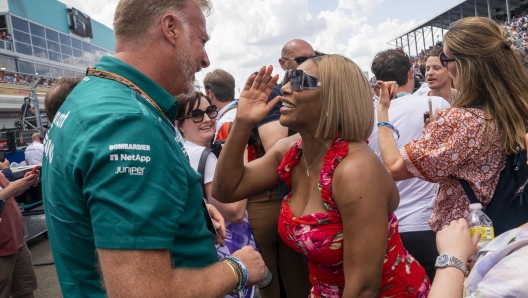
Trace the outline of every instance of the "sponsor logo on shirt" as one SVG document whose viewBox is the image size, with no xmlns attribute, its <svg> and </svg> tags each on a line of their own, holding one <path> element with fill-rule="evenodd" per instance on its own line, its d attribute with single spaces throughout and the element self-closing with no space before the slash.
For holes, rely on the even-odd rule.
<svg viewBox="0 0 528 298">
<path fill-rule="evenodd" d="M 146 167 L 117 167 L 115 174 L 128 174 L 134 176 L 143 176 L 145 168 Z"/>
<path fill-rule="evenodd" d="M 109 150 L 135 150 L 146 151 L 150 151 L 150 145 L 138 144 L 115 144 L 109 146 Z"/>
<path fill-rule="evenodd" d="M 142 156 L 138 154 L 137 155 L 121 154 L 111 154 L 110 156 L 110 160 L 113 161 L 120 161 L 118 160 L 125 161 L 136 161 L 148 163 L 151 161 L 151 157 L 149 156 Z"/>
<path fill-rule="evenodd" d="M 44 149 L 44 154 L 48 159 L 49 164 L 51 164 L 53 159 L 54 147 L 54 143 L 53 145 L 52 139 L 48 138 L 49 133 L 48 133 L 45 138 Z"/>
<path fill-rule="evenodd" d="M 60 112 L 57 112 L 57 113 L 53 120 L 52 124 L 58 127 L 58 128 L 62 128 L 62 127 L 64 124 L 70 113 L 70 111 L 68 111 L 67 114 L 64 114 Z"/>
</svg>

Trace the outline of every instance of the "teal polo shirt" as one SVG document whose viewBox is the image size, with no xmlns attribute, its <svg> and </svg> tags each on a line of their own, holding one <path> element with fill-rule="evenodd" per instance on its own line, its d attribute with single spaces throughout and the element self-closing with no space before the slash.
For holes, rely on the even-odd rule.
<svg viewBox="0 0 528 298">
<path fill-rule="evenodd" d="M 46 137 L 42 174 L 42 185 L 48 232 L 61 289 L 65 297 L 105 297 L 97 270 L 96 248 L 120 250 L 150 250 L 169 249 L 175 267 L 204 267 L 218 261 L 212 233 L 207 229 L 205 217 L 207 212 L 202 203 L 201 177 L 190 165 L 182 143 L 183 139 L 152 104 L 121 83 L 106 79 L 91 76 L 83 79 L 67 98 L 60 108 Z M 174 122 L 178 105 L 177 101 L 156 83 L 131 66 L 115 58 L 106 56 L 101 59 L 96 68 L 123 76 L 135 84 L 153 99 L 170 120 Z"/>
</svg>

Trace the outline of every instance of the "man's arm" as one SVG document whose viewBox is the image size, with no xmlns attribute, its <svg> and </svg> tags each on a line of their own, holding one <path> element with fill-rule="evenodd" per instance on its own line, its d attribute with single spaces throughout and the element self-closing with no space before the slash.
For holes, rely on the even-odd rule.
<svg viewBox="0 0 528 298">
<path fill-rule="evenodd" d="M 288 136 L 288 128 L 281 125 L 277 119 L 276 121 L 269 122 L 263 125 L 258 128 L 259 135 L 263 145 L 265 152 L 268 152 L 275 143 L 280 140 Z"/>
<path fill-rule="evenodd" d="M 170 255 L 168 250 L 119 250 L 97 249 L 104 284 L 109 298 L 160 297 L 223 297 L 233 290 L 238 280 L 230 266 L 222 261 L 201 269 L 192 269 L 172 268 Z M 248 268 L 248 286 L 256 284 L 264 275 L 264 263 L 259 253 L 252 248 L 247 246 L 232 255 L 237 258 Z"/>
</svg>

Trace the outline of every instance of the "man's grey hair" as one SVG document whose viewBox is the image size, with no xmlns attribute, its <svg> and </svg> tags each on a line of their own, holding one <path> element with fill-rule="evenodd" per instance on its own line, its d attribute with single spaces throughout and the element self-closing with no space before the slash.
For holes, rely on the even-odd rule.
<svg viewBox="0 0 528 298">
<path fill-rule="evenodd" d="M 151 27 L 155 24 L 155 20 L 166 13 L 171 12 L 178 16 L 182 23 L 186 24 L 185 16 L 181 13 L 189 2 L 195 3 L 204 13 L 207 17 L 212 11 L 212 4 L 210 0 L 121 0 L 118 4 L 114 16 L 114 31 L 116 42 L 127 40 L 138 40 L 146 35 Z"/>
</svg>

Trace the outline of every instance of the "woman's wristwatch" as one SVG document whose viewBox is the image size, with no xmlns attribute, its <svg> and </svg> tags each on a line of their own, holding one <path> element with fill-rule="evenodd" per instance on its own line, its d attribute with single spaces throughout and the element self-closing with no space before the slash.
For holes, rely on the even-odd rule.
<svg viewBox="0 0 528 298">
<path fill-rule="evenodd" d="M 435 267 L 438 269 L 440 269 L 448 267 L 455 267 L 461 270 L 464 274 L 466 276 L 468 275 L 469 271 L 467 268 L 466 264 L 454 256 L 446 254 L 441 254 L 443 255 L 438 256 L 436 260 Z"/>
</svg>

